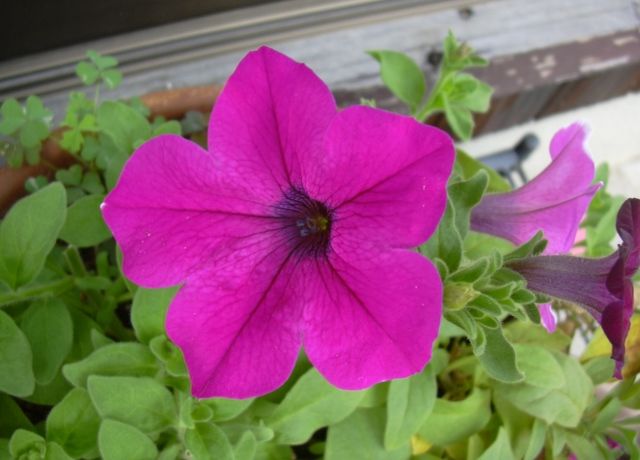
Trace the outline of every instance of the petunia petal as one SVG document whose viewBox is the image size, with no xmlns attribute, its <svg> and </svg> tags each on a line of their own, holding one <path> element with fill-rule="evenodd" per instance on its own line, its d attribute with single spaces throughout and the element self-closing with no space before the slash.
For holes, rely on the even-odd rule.
<svg viewBox="0 0 640 460">
<path fill-rule="evenodd" d="M 284 383 L 292 371 L 301 343 L 298 328 L 300 313 L 295 264 L 289 246 L 278 241 L 276 235 L 264 234 L 247 240 L 244 248 L 225 252 L 215 263 L 215 270 L 206 269 L 191 276 L 171 304 L 167 317 L 166 326 L 169 338 L 182 349 L 192 382 L 192 394 L 197 397 L 215 397 L 244 398 L 258 396 L 274 390 Z"/>
<path fill-rule="evenodd" d="M 431 357 L 433 341 L 437 338 L 442 309 L 442 288 L 438 273 L 429 261 L 417 253 L 401 250 L 391 250 L 387 252 L 357 252 L 355 247 L 345 247 L 331 254 L 327 262 L 317 261 L 315 278 L 307 278 L 308 302 L 305 306 L 303 324 L 303 345 L 311 362 L 328 381 L 341 389 L 354 390 L 365 388 L 382 381 L 406 377 L 420 371 Z"/>
<path fill-rule="evenodd" d="M 325 130 L 336 113 L 335 101 L 327 86 L 307 67 L 270 48 L 262 47 L 244 57 L 227 82 L 213 109 L 209 126 L 209 151 L 233 162 L 240 172 L 260 184 L 271 187 L 274 197 L 278 197 L 292 185 L 300 186 L 305 167 L 313 167 L 316 158 L 321 157 L 322 141 Z"/>
<path fill-rule="evenodd" d="M 471 225 L 473 230 L 487 233 L 507 239 L 519 245 L 524 243 L 534 236 L 537 231 L 542 230 L 548 243 L 544 254 L 552 254 L 565 253 L 573 246 L 580 223 L 591 200 L 601 185 L 597 184 L 588 187 L 579 194 L 563 201 L 558 200 L 541 207 L 528 206 L 522 200 L 527 197 L 521 195 L 517 197 L 511 193 L 486 195 L 472 213 Z"/>
<path fill-rule="evenodd" d="M 547 168 L 529 182 L 511 192 L 485 195 L 479 205 L 472 210 L 471 225 L 473 230 L 492 234 L 509 240 L 517 244 L 522 244 L 532 237 L 538 230 L 542 230 L 548 242 L 545 254 L 566 253 L 573 245 L 579 225 L 592 198 L 602 184 L 591 185 L 594 175 L 594 165 L 585 146 L 588 130 L 585 125 L 574 123 L 556 133 L 550 144 L 551 162 Z"/>
<path fill-rule="evenodd" d="M 344 221 L 343 226 L 362 239 L 375 240 L 393 246 L 414 247 L 424 242 L 435 229 L 444 211 L 446 204 L 446 184 L 450 174 L 455 154 L 451 138 L 440 130 L 417 122 L 411 118 L 367 107 L 350 107 L 336 116 L 326 135 L 326 154 L 320 161 L 314 175 L 308 175 L 304 185 L 311 196 L 324 202 L 336 210 L 336 221 Z"/>
<path fill-rule="evenodd" d="M 541 323 L 549 333 L 553 333 L 556 329 L 557 325 L 557 316 L 552 308 L 551 304 L 539 304 L 538 307 L 540 314 L 541 319 Z"/>
<path fill-rule="evenodd" d="M 551 163 L 537 176 L 532 180 L 513 192 L 514 197 L 521 197 L 529 208 L 543 207 L 555 202 L 563 201 L 580 194 L 591 185 L 595 172 L 595 167 L 585 145 L 589 130 L 584 124 L 574 123 L 556 132 L 550 144 Z"/>
<path fill-rule="evenodd" d="M 149 287 L 160 287 L 178 284 L 194 269 L 206 262 L 221 244 L 233 245 L 242 236 L 277 226 L 276 222 L 268 216 L 268 201 L 255 186 L 245 185 L 231 171 L 224 171 L 212 156 L 195 144 L 178 136 L 166 135 L 155 138 L 140 147 L 126 165 L 116 187 L 106 198 L 102 207 L 103 216 L 124 254 L 123 272 L 136 283 Z"/>
</svg>

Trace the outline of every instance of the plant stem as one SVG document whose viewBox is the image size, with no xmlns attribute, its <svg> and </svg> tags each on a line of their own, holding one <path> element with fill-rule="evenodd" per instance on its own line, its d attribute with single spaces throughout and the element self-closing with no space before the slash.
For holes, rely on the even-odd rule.
<svg viewBox="0 0 640 460">
<path fill-rule="evenodd" d="M 0 307 L 15 303 L 40 297 L 47 295 L 58 295 L 72 288 L 74 284 L 72 277 L 66 277 L 57 280 L 28 287 L 19 289 L 12 292 L 0 293 Z"/>
</svg>

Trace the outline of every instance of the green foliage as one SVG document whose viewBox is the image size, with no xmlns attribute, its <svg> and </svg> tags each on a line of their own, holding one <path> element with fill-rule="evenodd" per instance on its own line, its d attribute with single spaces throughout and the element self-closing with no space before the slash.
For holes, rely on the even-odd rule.
<svg viewBox="0 0 640 460">
<path fill-rule="evenodd" d="M 409 378 L 396 380 L 390 383 L 387 400 L 387 420 L 384 435 L 384 445 L 387 450 L 393 450 L 402 447 L 418 429 L 430 414 L 436 401 L 437 391 L 437 384 L 433 365 L 429 364 L 424 371 Z"/>
<path fill-rule="evenodd" d="M 138 377 L 104 376 L 92 375 L 87 380 L 87 388 L 92 401 L 101 418 L 108 418 L 130 424 L 148 434 L 156 433 L 170 426 L 177 416 L 175 404 L 171 394 L 168 389 L 155 380 L 149 377 Z"/>
<path fill-rule="evenodd" d="M 52 381 L 58 372 L 63 362 L 71 350 L 73 342 L 73 326 L 72 319 L 64 303 L 54 298 L 46 298 L 34 302 L 22 315 L 21 327 L 30 344 L 33 356 L 33 366 L 36 382 L 42 385 L 46 385 Z"/>
<path fill-rule="evenodd" d="M 88 247 L 95 246 L 110 238 L 111 234 L 103 221 L 99 208 L 104 198 L 104 195 L 89 195 L 79 199 L 68 208 L 67 217 L 59 235 L 60 238 L 70 244 L 80 247 Z"/>
<path fill-rule="evenodd" d="M 341 422 L 331 426 L 328 431 L 325 460 L 395 460 L 408 459 L 410 452 L 409 439 L 405 441 L 404 445 L 392 450 L 384 449 L 383 440 L 385 425 L 385 414 L 384 409 L 379 408 L 359 409 Z"/>
<path fill-rule="evenodd" d="M 35 377 L 32 368 L 32 354 L 28 340 L 22 331 L 17 327 L 12 318 L 0 310 L 0 390 L 10 395 L 19 396 L 27 396 L 31 394 L 34 388 L 35 382 Z"/>
<path fill-rule="evenodd" d="M 88 392 L 81 388 L 74 388 L 52 409 L 46 420 L 46 430 L 47 438 L 59 444 L 73 457 L 93 457 L 97 452 L 97 436 L 100 425 L 100 418 L 91 402 Z"/>
<path fill-rule="evenodd" d="M 91 375 L 110 376 L 154 376 L 159 369 L 155 358 L 148 348 L 140 344 L 122 342 L 107 345 L 97 349 L 83 360 L 68 364 L 63 369 L 63 373 L 66 379 L 75 386 L 82 387 L 87 386 L 87 380 Z"/>
<path fill-rule="evenodd" d="M 595 181 L 602 182 L 603 186 L 596 193 L 589 206 L 586 217 L 582 225 L 586 230 L 586 235 L 585 242 L 587 255 L 593 257 L 601 257 L 610 254 L 613 249 L 613 242 L 616 235 L 615 224 L 617 213 L 625 197 L 610 195 L 607 191 L 607 187 L 609 172 L 608 164 L 604 163 L 597 168 Z"/>
<path fill-rule="evenodd" d="M 53 247 L 64 222 L 66 213 L 66 207 L 65 188 L 60 184 L 54 183 L 23 199 L 14 205 L 0 224 L 0 281 L 4 281 L 10 288 L 15 289 L 32 281 L 39 274 L 43 267 L 47 256 Z"/>
<path fill-rule="evenodd" d="M 118 62 L 116 58 L 109 56 L 104 56 L 97 52 L 91 50 L 86 53 L 88 60 L 79 62 L 76 66 L 76 74 L 84 84 L 90 86 L 96 84 L 103 84 L 110 89 L 114 89 L 119 86 L 122 80 L 122 74 L 117 68 Z"/>
<path fill-rule="evenodd" d="M 98 442 L 101 458 L 105 460 L 122 460 L 126 459 L 135 460 L 156 460 L 158 453 L 155 443 L 145 434 L 133 426 L 113 420 L 105 419 L 100 425 L 98 436 Z"/>
<path fill-rule="evenodd" d="M 267 420 L 268 425 L 276 431 L 276 438 L 279 442 L 287 444 L 299 444 L 307 441 L 316 430 L 322 427 L 336 423 L 348 416 L 357 406 L 365 394 L 361 392 L 347 392 L 337 389 L 331 385 L 314 369 L 310 369 L 295 384 L 284 399 Z"/>
<path fill-rule="evenodd" d="M 408 56 L 399 52 L 383 50 L 368 51 L 370 55 L 380 63 L 380 73 L 383 82 L 397 98 L 406 104 L 415 118 L 420 121 L 424 121 L 430 116 L 439 112 L 444 113 L 450 128 L 460 140 L 468 140 L 472 135 L 474 126 L 473 113 L 483 113 L 488 110 L 493 89 L 469 73 L 462 72 L 467 68 L 487 66 L 487 61 L 475 54 L 467 44 L 458 42 L 450 31 L 444 42 L 443 61 L 435 84 L 424 103 L 423 102 L 426 91 L 425 75 L 417 64 Z"/>
<path fill-rule="evenodd" d="M 41 143 L 49 136 L 50 126 L 52 118 L 52 112 L 45 108 L 40 98 L 29 95 L 23 107 L 16 99 L 6 99 L 0 107 L 0 134 L 10 136 L 11 142 L 3 142 L 5 148 L 0 149 L 7 157 L 8 164 L 13 167 L 21 167 L 25 160 L 30 164 L 39 163 Z"/>
<path fill-rule="evenodd" d="M 404 54 L 399 52 L 384 50 L 368 51 L 370 55 L 380 63 L 380 71 L 382 80 L 395 96 L 409 106 L 414 115 L 423 99 L 426 89 L 425 77 L 418 65 L 410 58 Z"/>
</svg>

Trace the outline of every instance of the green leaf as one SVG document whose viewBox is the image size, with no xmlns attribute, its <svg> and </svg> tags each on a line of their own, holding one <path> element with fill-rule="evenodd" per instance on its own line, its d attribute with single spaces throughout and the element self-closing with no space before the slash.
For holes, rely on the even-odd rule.
<svg viewBox="0 0 640 460">
<path fill-rule="evenodd" d="M 106 86 L 110 89 L 114 89 L 118 87 L 122 81 L 122 74 L 119 70 L 115 69 L 110 69 L 102 72 L 101 76 Z"/>
<path fill-rule="evenodd" d="M 605 458 L 595 447 L 593 443 L 581 436 L 566 432 L 566 441 L 571 452 L 580 460 L 604 460 Z"/>
<path fill-rule="evenodd" d="M 455 209 L 452 200 L 448 197 L 446 210 L 435 233 L 430 238 L 426 243 L 419 247 L 420 252 L 431 259 L 438 258 L 446 264 L 449 272 L 456 272 L 462 259 L 462 238 L 455 224 L 456 220 Z"/>
<path fill-rule="evenodd" d="M 136 343 L 119 342 L 101 347 L 83 360 L 63 366 L 63 374 L 69 382 L 78 387 L 85 387 L 88 377 L 92 375 L 111 376 L 154 376 L 158 370 L 156 359 L 146 346 Z"/>
<path fill-rule="evenodd" d="M 255 435 L 250 431 L 246 431 L 241 437 L 234 447 L 234 456 L 235 460 L 253 460 L 256 454 L 257 442 Z"/>
<path fill-rule="evenodd" d="M 460 73 L 452 76 L 448 81 L 447 95 L 449 100 L 456 105 L 463 107 L 473 112 L 478 112 L 482 113 L 488 110 L 493 89 L 488 85 L 482 82 L 470 74 L 464 73 Z"/>
<path fill-rule="evenodd" d="M 100 418 L 91 401 L 87 391 L 81 388 L 73 388 L 60 403 L 53 407 L 46 420 L 46 427 L 47 439 L 61 445 L 72 457 L 84 457 L 93 458 L 98 455 L 97 446 L 97 435 L 100 424 Z"/>
<path fill-rule="evenodd" d="M 587 250 L 589 254 L 600 255 L 606 255 L 598 253 L 599 247 L 603 247 L 609 253 L 610 244 L 616 236 L 616 222 L 618 211 L 624 199 L 623 197 L 613 197 L 606 212 L 601 216 L 595 226 L 586 226 L 586 238 Z"/>
<path fill-rule="evenodd" d="M 154 337 L 165 334 L 164 323 L 169 304 L 177 292 L 177 288 L 151 289 L 139 288 L 134 295 L 131 311 L 131 319 L 136 336 L 142 343 L 149 343 Z"/>
<path fill-rule="evenodd" d="M 299 379 L 270 417 L 266 421 L 268 426 L 275 430 L 277 442 L 285 444 L 301 444 L 307 441 L 316 430 L 322 427 L 334 424 L 345 418 L 356 409 L 357 405 L 364 396 L 364 392 L 348 391 L 339 390 L 327 382 L 313 367 Z"/>
<path fill-rule="evenodd" d="M 67 169 L 61 169 L 57 171 L 55 176 L 57 180 L 68 186 L 76 186 L 81 184 L 83 173 L 81 166 L 76 164 Z"/>
<path fill-rule="evenodd" d="M 606 382 L 610 379 L 614 372 L 615 366 L 615 362 L 608 356 L 599 356 L 588 360 L 583 366 L 584 369 L 591 379 L 594 385 L 598 385 Z"/>
<path fill-rule="evenodd" d="M 0 134 L 10 135 L 18 131 L 26 121 L 26 116 L 21 105 L 16 99 L 11 98 L 4 101 L 0 107 L 0 113 L 2 116 L 0 123 Z"/>
<path fill-rule="evenodd" d="M 9 449 L 9 440 L 7 439 L 0 438 L 0 460 L 12 460 L 12 458 Z"/>
<path fill-rule="evenodd" d="M 505 428 L 501 428 L 498 433 L 497 437 L 493 443 L 478 459 L 479 460 L 510 459 L 515 458 L 510 444 L 509 437 Z"/>
<path fill-rule="evenodd" d="M 151 340 L 149 344 L 149 348 L 156 357 L 159 360 L 165 365 L 165 369 L 170 376 L 181 377 L 187 377 L 188 373 L 182 352 L 178 347 L 168 340 L 168 339 L 164 334 Z"/>
<path fill-rule="evenodd" d="M 147 120 L 138 112 L 124 103 L 110 101 L 106 101 L 97 109 L 97 118 L 98 124 L 103 132 L 110 136 L 118 150 L 127 153 L 131 153 L 138 142 L 147 140 L 151 134 L 151 129 Z"/>
<path fill-rule="evenodd" d="M 60 232 L 59 237 L 70 244 L 80 247 L 88 247 L 95 246 L 110 238 L 111 234 L 104 222 L 100 210 L 100 205 L 104 199 L 104 195 L 89 195 L 77 200 L 73 205 L 68 208 L 66 220 Z"/>
<path fill-rule="evenodd" d="M 4 219 L 0 224 L 0 279 L 6 282 L 13 289 L 28 283 L 34 279 L 42 269 L 47 255 L 53 247 L 66 217 L 66 197 L 64 187 L 58 183 L 53 183 L 34 193 L 18 201 L 9 211 Z"/>
<path fill-rule="evenodd" d="M 10 437 L 15 430 L 22 428 L 28 430 L 34 430 L 33 426 L 30 420 L 25 415 L 20 407 L 13 398 L 6 394 L 0 392 L 0 414 L 3 414 L 0 418 L 0 438 Z"/>
<path fill-rule="evenodd" d="M 193 460 L 234 460 L 234 454 L 230 444 L 226 436 L 222 430 L 215 425 L 210 423 L 198 423 L 194 429 L 187 430 L 185 437 L 185 445 L 191 454 Z"/>
<path fill-rule="evenodd" d="M 475 388 L 469 397 L 461 401 L 450 401 L 442 399 L 437 399 L 432 411 L 418 431 L 419 435 L 428 442 L 440 446 L 446 446 L 463 440 L 483 429 L 491 417 L 490 400 L 490 391 Z"/>
<path fill-rule="evenodd" d="M 172 425 L 177 420 L 177 414 L 172 395 L 166 387 L 154 379 L 147 377 L 107 377 L 92 375 L 87 380 L 89 394 L 99 415 L 103 418 L 108 418 L 132 425 L 146 433 L 153 433 L 158 432 Z"/>
<path fill-rule="evenodd" d="M 58 298 L 45 298 L 31 305 L 22 316 L 21 327 L 30 344 L 33 355 L 33 365 L 36 382 L 42 385 L 50 383 L 58 372 L 63 362 L 71 350 L 73 339 L 73 325 L 71 317 L 65 305 Z"/>
<path fill-rule="evenodd" d="M 523 376 L 517 366 L 516 355 L 513 347 L 504 337 L 501 326 L 496 329 L 483 328 L 486 340 L 486 344 L 483 353 L 478 355 L 478 357 L 484 368 L 490 376 L 497 380 L 504 382 L 517 382 L 522 380 Z"/>
<path fill-rule="evenodd" d="M 99 71 L 97 67 L 93 64 L 89 62 L 85 61 L 80 61 L 76 66 L 75 70 L 76 74 L 80 79 L 82 83 L 88 86 L 92 85 L 96 82 L 99 77 Z"/>
<path fill-rule="evenodd" d="M 539 419 L 535 419 L 531 431 L 531 433 L 527 449 L 524 455 L 524 460 L 535 460 L 543 448 L 546 437 L 547 428 L 544 422 Z"/>
<path fill-rule="evenodd" d="M 509 183 L 492 168 L 488 167 L 472 157 L 467 153 L 460 149 L 456 149 L 456 161 L 461 169 L 463 178 L 468 179 L 474 176 L 478 171 L 483 170 L 488 174 L 489 180 L 487 190 L 489 192 L 507 192 L 511 190 Z"/>
<path fill-rule="evenodd" d="M 239 399 L 212 398 L 201 400 L 201 404 L 205 405 L 212 410 L 212 420 L 217 422 L 220 421 L 225 421 L 233 419 L 245 411 L 250 406 L 253 401 L 253 398 L 245 399 Z"/>
<path fill-rule="evenodd" d="M 466 107 L 452 103 L 444 94 L 441 95 L 443 107 L 447 122 L 455 134 L 462 142 L 470 139 L 473 133 L 474 123 L 472 114 Z"/>
<path fill-rule="evenodd" d="M 22 429 L 18 429 L 12 435 L 9 442 L 9 450 L 12 458 L 21 460 L 24 459 L 30 460 L 32 458 L 37 459 L 44 458 L 46 451 L 46 444 L 44 439 L 39 435 L 33 432 Z"/>
<path fill-rule="evenodd" d="M 444 42 L 443 72 L 447 73 L 451 71 L 460 70 L 472 67 L 483 67 L 489 64 L 487 61 L 476 54 L 475 53 L 472 48 L 465 43 L 459 43 L 451 31 L 450 30 Z"/>
<path fill-rule="evenodd" d="M 497 394 L 506 399 L 517 408 L 526 413 L 543 420 L 549 425 L 554 424 L 570 428 L 576 427 L 580 421 L 585 410 L 592 398 L 593 385 L 589 377 L 580 365 L 572 358 L 563 353 L 552 351 L 551 353 L 562 369 L 566 383 L 562 388 L 553 389 L 530 385 L 525 382 L 514 384 L 494 383 Z"/>
<path fill-rule="evenodd" d="M 409 442 L 399 448 L 391 451 L 386 450 L 382 442 L 385 422 L 385 408 L 373 408 L 371 409 L 359 409 L 341 422 L 329 427 L 325 452 L 325 460 L 404 460 L 409 458 L 411 451 Z"/>
<path fill-rule="evenodd" d="M 98 434 L 98 444 L 102 460 L 156 460 L 158 451 L 154 442 L 145 434 L 133 426 L 113 420 L 106 419 L 102 421 Z"/>
<path fill-rule="evenodd" d="M 118 65 L 118 61 L 115 57 L 104 55 L 92 50 L 86 51 L 86 56 L 95 64 L 98 69 L 103 70 L 114 67 Z"/>
<path fill-rule="evenodd" d="M 152 137 L 154 137 L 163 134 L 171 134 L 182 135 L 182 127 L 180 123 L 174 120 L 172 120 L 163 123 L 153 128 Z"/>
<path fill-rule="evenodd" d="M 383 50 L 375 50 L 367 52 L 380 63 L 381 78 L 385 84 L 397 98 L 406 103 L 414 113 L 424 96 L 426 88 L 424 74 L 416 63 L 411 58 L 404 54 L 399 52 Z"/>
<path fill-rule="evenodd" d="M 424 371 L 411 377 L 392 381 L 389 387 L 387 406 L 387 419 L 384 436 L 384 445 L 387 450 L 393 450 L 406 444 L 428 416 L 433 408 L 437 395 L 437 385 L 432 365 L 428 365 Z"/>
<path fill-rule="evenodd" d="M 0 310 L 0 390 L 14 396 L 24 397 L 29 395 L 33 392 L 35 385 L 35 379 L 32 367 L 32 353 L 28 340 L 24 334 L 7 314 Z"/>
<path fill-rule="evenodd" d="M 452 205 L 455 210 L 455 225 L 462 239 L 465 239 L 469 231 L 471 211 L 481 200 L 486 190 L 489 179 L 488 175 L 483 171 L 478 171 L 473 176 L 466 180 L 459 181 L 451 184 L 448 188 L 448 194 Z"/>
<path fill-rule="evenodd" d="M 48 125 L 51 120 L 53 113 L 48 109 L 44 106 L 42 101 L 39 97 L 31 95 L 27 98 L 25 106 L 27 118 L 34 120 L 39 120 L 43 122 Z"/>
<path fill-rule="evenodd" d="M 39 147 L 42 141 L 48 137 L 49 133 L 49 129 L 46 123 L 41 120 L 28 120 L 21 128 L 19 137 L 20 139 L 20 143 L 27 149 Z"/>
<path fill-rule="evenodd" d="M 534 345 L 516 344 L 514 347 L 516 351 L 517 361 L 518 368 L 524 373 L 524 382 L 528 385 L 542 388 L 553 389 L 558 389 L 564 387 L 567 383 L 562 368 L 551 352 L 539 346 Z"/>
<path fill-rule="evenodd" d="M 73 460 L 64 450 L 63 448 L 56 443 L 51 442 L 47 442 L 46 447 L 47 451 L 46 452 L 45 460 Z"/>
<path fill-rule="evenodd" d="M 623 405 L 619 399 L 614 397 L 605 405 L 598 412 L 589 429 L 590 432 L 595 434 L 599 433 L 603 433 L 613 425 L 615 420 L 621 412 Z"/>
</svg>

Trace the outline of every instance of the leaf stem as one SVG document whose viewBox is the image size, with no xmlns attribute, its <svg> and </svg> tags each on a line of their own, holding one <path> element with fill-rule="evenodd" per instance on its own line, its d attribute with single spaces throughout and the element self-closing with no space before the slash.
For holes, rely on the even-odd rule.
<svg viewBox="0 0 640 460">
<path fill-rule="evenodd" d="M 12 292 L 0 293 L 0 307 L 48 295 L 51 296 L 56 296 L 72 288 L 74 285 L 73 277 L 69 276 L 52 281 L 22 288 Z"/>
</svg>

